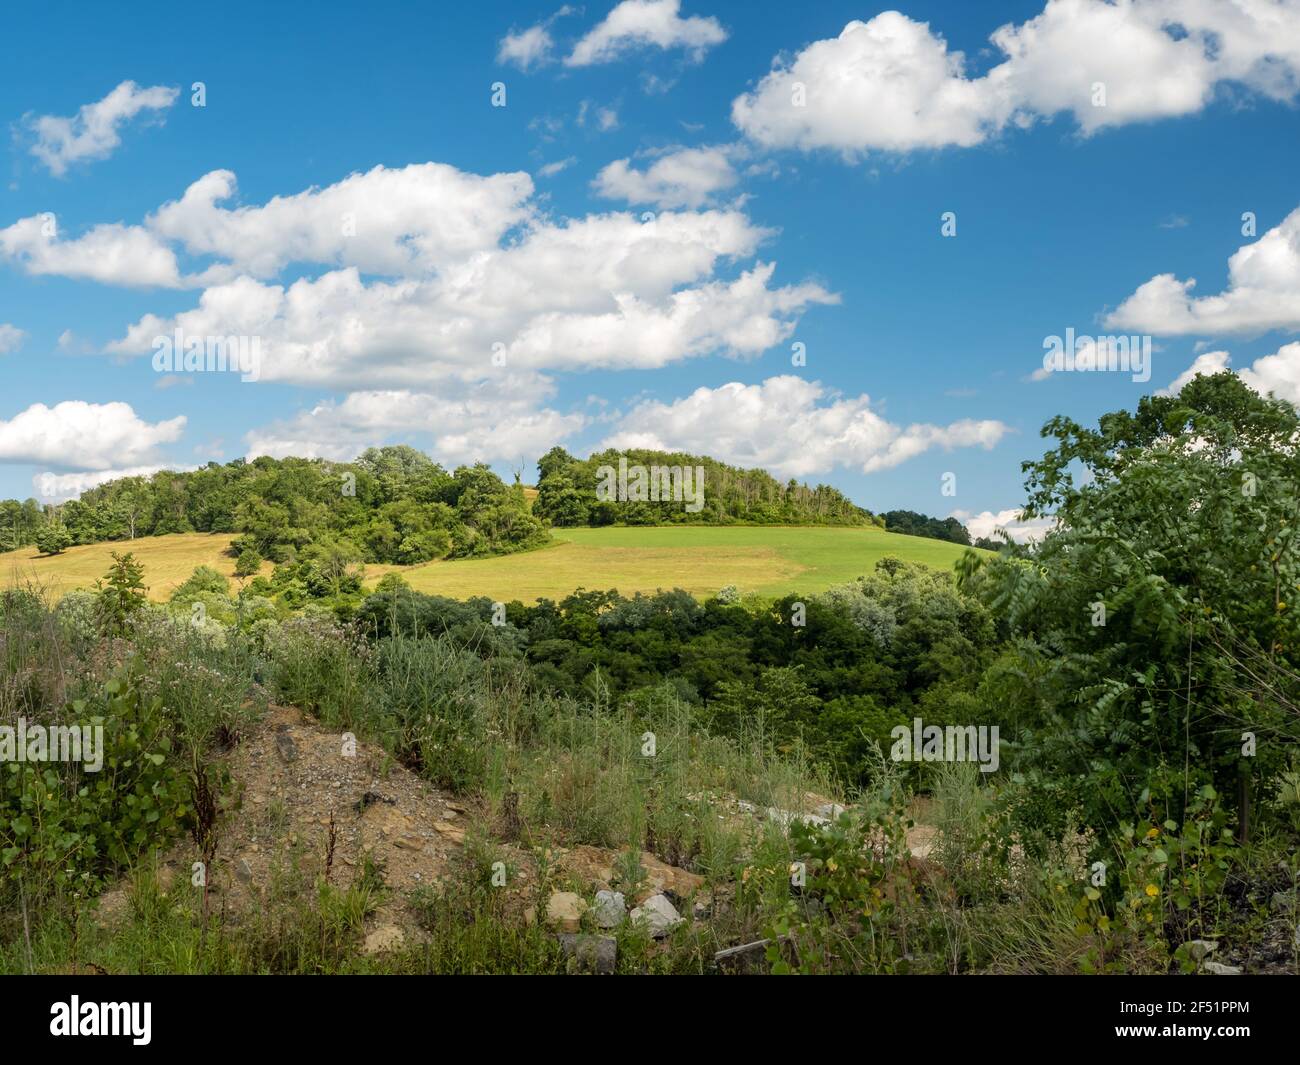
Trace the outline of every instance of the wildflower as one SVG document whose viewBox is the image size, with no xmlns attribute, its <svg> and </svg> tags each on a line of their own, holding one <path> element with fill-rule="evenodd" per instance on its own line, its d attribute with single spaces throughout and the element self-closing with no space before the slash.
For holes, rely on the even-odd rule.
<svg viewBox="0 0 1300 1065">
<path fill-rule="evenodd" d="M 1146 895 L 1153 898 L 1158 895 L 1158 887 L 1154 884 L 1148 884 L 1145 889 Z"/>
</svg>

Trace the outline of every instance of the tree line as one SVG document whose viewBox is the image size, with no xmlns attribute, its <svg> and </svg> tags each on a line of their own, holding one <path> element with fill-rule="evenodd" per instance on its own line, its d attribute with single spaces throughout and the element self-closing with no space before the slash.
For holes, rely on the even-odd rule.
<svg viewBox="0 0 1300 1065">
<path fill-rule="evenodd" d="M 605 450 L 580 460 L 557 445 L 538 460 L 538 495 L 533 512 L 556 526 L 690 524 L 882 525 L 881 521 L 829 485 L 810 487 L 793 479 L 783 483 L 763 469 L 741 469 L 706 456 L 643 449 Z M 689 509 L 678 499 L 603 498 L 601 468 L 619 470 L 621 461 L 629 467 L 703 470 L 703 506 Z"/>
</svg>

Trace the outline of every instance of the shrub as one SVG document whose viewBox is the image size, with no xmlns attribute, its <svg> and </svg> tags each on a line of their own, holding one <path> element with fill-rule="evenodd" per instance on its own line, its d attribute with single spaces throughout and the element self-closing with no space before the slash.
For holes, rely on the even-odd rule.
<svg viewBox="0 0 1300 1065">
<path fill-rule="evenodd" d="M 143 582 L 143 567 L 130 552 L 125 555 L 112 552 L 113 563 L 105 579 L 96 582 L 101 621 L 105 631 L 112 635 L 126 635 L 130 633 L 134 617 L 146 604 L 147 597 Z"/>
<path fill-rule="evenodd" d="M 11 895 L 20 881 L 28 899 L 48 893 L 70 890 L 79 895 L 94 894 L 114 871 L 124 867 L 150 846 L 169 838 L 179 830 L 190 813 L 187 777 L 174 751 L 160 698 L 145 700 L 136 684 L 118 677 L 107 683 L 98 699 L 73 701 L 67 708 L 67 723 L 103 727 L 102 769 L 92 773 L 84 762 L 9 762 L 0 767 L 0 892 Z"/>
<path fill-rule="evenodd" d="M 41 554 L 52 555 L 59 553 L 72 545 L 73 539 L 68 529 L 61 523 L 56 522 L 45 525 L 38 529 L 35 535 L 36 546 Z"/>
</svg>

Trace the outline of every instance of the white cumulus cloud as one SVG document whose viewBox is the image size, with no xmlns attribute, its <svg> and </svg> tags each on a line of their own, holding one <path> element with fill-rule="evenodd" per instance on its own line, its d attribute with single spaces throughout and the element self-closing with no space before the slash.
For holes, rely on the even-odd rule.
<svg viewBox="0 0 1300 1065">
<path fill-rule="evenodd" d="M 17 350 L 26 338 L 26 332 L 10 323 L 0 323 L 0 356 Z"/>
<path fill-rule="evenodd" d="M 1247 385 L 1262 395 L 1271 395 L 1300 406 L 1300 342 L 1292 342 L 1280 347 L 1277 352 L 1257 359 L 1249 366 L 1236 371 L 1238 377 Z M 1190 367 L 1176 378 L 1169 386 L 1157 393 L 1163 395 L 1176 395 L 1194 378 L 1201 375 L 1209 376 L 1230 369 L 1231 358 L 1228 352 L 1219 350 L 1203 353 L 1196 358 Z"/>
<path fill-rule="evenodd" d="M 155 459 L 158 448 L 179 438 L 188 419 L 183 416 L 152 424 L 140 418 L 129 404 L 123 402 L 95 403 L 80 401 L 63 401 L 51 407 L 36 402 L 8 420 L 0 419 L 0 463 L 49 465 L 67 470 L 103 470 L 143 465 Z"/>
<path fill-rule="evenodd" d="M 1196 279 L 1180 280 L 1171 273 L 1158 275 L 1142 285 L 1105 319 L 1108 327 L 1143 331 L 1158 335 L 1257 333 L 1273 329 L 1300 330 L 1300 207 L 1259 239 L 1238 249 L 1228 260 L 1228 285 L 1221 293 L 1197 297 L 1193 293 Z"/>
<path fill-rule="evenodd" d="M 530 460 L 584 427 L 586 417 L 535 407 L 546 388 L 526 378 L 509 382 L 500 390 L 477 389 L 457 397 L 406 390 L 374 390 L 349 393 L 340 403 L 324 402 L 290 419 L 249 433 L 246 438 L 249 459 L 262 455 L 320 457 L 340 461 L 349 460 L 368 447 L 381 445 L 399 435 L 420 434 L 424 448 L 437 460 L 449 466 L 479 461 Z"/>
<path fill-rule="evenodd" d="M 679 148 L 660 155 L 644 169 L 637 169 L 628 158 L 616 160 L 603 168 L 592 183 L 593 188 L 601 197 L 624 200 L 633 204 L 652 203 L 662 208 L 698 208 L 710 202 L 716 194 L 734 186 L 739 179 L 725 147 Z"/>
<path fill-rule="evenodd" d="M 101 100 L 81 107 L 75 116 L 63 117 L 48 115 L 31 117 L 26 122 L 36 138 L 30 150 L 53 174 L 62 176 L 73 163 L 107 158 L 119 145 L 121 127 L 143 112 L 160 112 L 172 106 L 178 94 L 177 88 L 158 86 L 145 88 L 128 79 L 119 84 Z"/>
<path fill-rule="evenodd" d="M 780 56 L 754 89 L 733 101 L 732 120 L 753 141 L 769 147 L 832 150 L 852 159 L 870 150 L 898 151 L 979 145 L 1009 127 L 1022 127 L 1062 114 L 1070 115 L 1084 136 L 1112 126 L 1196 113 L 1208 104 L 1221 84 L 1234 83 L 1271 99 L 1291 101 L 1300 89 L 1300 6 L 1289 0 L 1049 0 L 1041 12 L 1024 23 L 1003 25 L 990 36 L 1002 59 L 981 75 L 971 75 L 965 55 L 949 48 L 941 33 L 894 10 L 847 24 L 838 37 L 813 42 L 791 57 Z"/>
<path fill-rule="evenodd" d="M 499 43 L 497 59 L 500 64 L 512 64 L 525 71 L 542 64 L 550 58 L 554 42 L 549 30 L 541 23 L 523 30 L 507 34 Z"/>
<path fill-rule="evenodd" d="M 773 264 L 759 262 L 728 281 L 713 276 L 720 266 L 751 256 L 768 234 L 737 211 L 665 212 L 646 224 L 625 213 L 596 215 L 560 223 L 538 223 L 517 241 L 471 255 L 430 278 L 366 282 L 354 266 L 299 280 L 287 287 L 244 277 L 204 290 L 196 307 L 169 318 L 146 314 L 108 349 L 126 355 L 149 352 L 154 338 L 180 328 L 190 336 L 258 336 L 261 349 L 261 379 L 346 388 L 417 387 L 447 380 L 484 380 L 502 360 L 513 370 L 651 368 L 707 353 L 753 356 L 788 337 L 804 308 L 837 299 L 815 283 L 772 288 Z"/>
<path fill-rule="evenodd" d="M 57 221 L 38 215 L 22 219 L 0 230 L 0 255 L 19 265 L 31 275 L 53 275 L 131 287 L 181 288 L 201 281 L 183 278 L 173 250 L 147 229 L 114 223 L 96 225 L 79 237 L 64 239 L 57 235 Z"/>
<path fill-rule="evenodd" d="M 710 48 L 727 40 L 727 32 L 716 18 L 696 16 L 681 17 L 679 0 L 624 0 L 609 12 L 606 18 L 579 40 L 565 60 L 567 66 L 578 67 L 610 62 L 635 49 L 654 46 L 664 50 L 684 48 L 697 60 Z"/>
<path fill-rule="evenodd" d="M 1055 518 L 1043 518 L 1024 520 L 1021 509 L 1005 509 L 995 513 L 987 510 L 976 514 L 962 510 L 956 510 L 950 515 L 964 524 L 973 540 L 984 538 L 995 538 L 996 533 L 1005 532 L 1013 542 L 1024 543 L 1039 540 L 1055 526 Z"/>
<path fill-rule="evenodd" d="M 269 279 L 291 262 L 356 267 L 365 272 L 402 276 L 428 273 L 494 247 L 507 231 L 530 217 L 531 177 L 519 171 L 482 177 L 431 161 L 395 169 L 377 166 L 365 173 L 355 173 L 331 186 L 273 198 L 264 205 L 222 206 L 237 194 L 236 176 L 230 171 L 212 171 L 190 185 L 180 200 L 165 204 L 146 222 L 153 233 L 180 244 L 193 255 L 213 255 L 235 271 Z"/>
<path fill-rule="evenodd" d="M 138 466 L 129 468 L 59 474 L 46 472 L 35 475 L 31 481 L 39 499 L 51 502 L 60 502 L 77 497 L 90 489 L 108 482 L 130 477 L 149 477 L 163 469 L 178 470 L 193 470 L 194 466 L 178 466 L 165 464 Z"/>
<path fill-rule="evenodd" d="M 868 473 L 893 467 L 931 448 L 992 447 L 1010 430 L 1002 422 L 965 420 L 942 426 L 925 424 L 895 425 L 872 410 L 869 396 L 840 397 L 819 383 L 784 374 L 754 385 L 732 382 L 716 388 L 701 387 L 688 396 L 669 402 L 646 400 L 632 409 L 602 446 L 620 448 L 643 447 L 708 454 L 737 465 L 763 467 L 783 477 L 805 477 L 826 472 L 835 467 L 855 468 Z"/>
</svg>

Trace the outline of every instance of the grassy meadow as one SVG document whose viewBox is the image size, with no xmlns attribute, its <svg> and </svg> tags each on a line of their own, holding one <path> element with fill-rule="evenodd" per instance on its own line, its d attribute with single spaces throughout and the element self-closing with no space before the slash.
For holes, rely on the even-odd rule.
<svg viewBox="0 0 1300 1065">
<path fill-rule="evenodd" d="M 365 583 L 370 586 L 386 573 L 399 572 L 416 591 L 456 598 L 487 596 L 505 601 L 562 598 L 578 588 L 620 590 L 624 595 L 680 587 L 697 596 L 708 596 L 729 585 L 765 596 L 820 592 L 871 571 L 879 558 L 893 556 L 937 569 L 950 569 L 966 548 L 941 541 L 886 532 L 877 528 L 657 526 L 555 529 L 555 543 L 541 550 L 484 559 L 437 561 L 411 567 L 367 565 Z M 218 534 L 177 534 L 71 547 L 57 556 L 39 556 L 34 546 L 0 554 L 0 581 L 6 588 L 34 581 L 56 599 L 70 590 L 93 587 L 109 568 L 112 552 L 132 552 L 143 565 L 150 598 L 161 603 L 201 564 L 213 567 L 233 581 L 235 559 L 226 553 L 233 536 Z"/>
<path fill-rule="evenodd" d="M 201 565 L 209 566 L 231 579 L 233 588 L 235 559 L 228 552 L 233 534 L 170 534 L 127 541 L 105 542 L 71 547 L 57 555 L 41 556 L 33 545 L 0 554 L 0 588 L 36 585 L 55 601 L 74 589 L 91 589 L 110 567 L 113 553 L 133 553 L 145 567 L 145 580 L 151 600 L 162 602 Z M 263 571 L 269 575 L 273 567 L 267 563 Z"/>
</svg>

